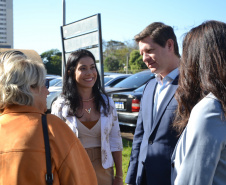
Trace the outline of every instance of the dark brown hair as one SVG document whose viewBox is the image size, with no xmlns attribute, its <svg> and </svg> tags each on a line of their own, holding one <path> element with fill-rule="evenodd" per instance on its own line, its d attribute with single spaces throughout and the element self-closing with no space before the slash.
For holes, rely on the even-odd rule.
<svg viewBox="0 0 226 185">
<path fill-rule="evenodd" d="M 225 115 L 226 115 L 226 50 L 226 24 L 222 22 L 214 21 L 208 21 L 192 29 L 186 35 L 183 42 L 183 50 L 182 59 L 180 65 L 180 69 L 179 86 L 176 92 L 175 96 L 178 102 L 178 108 L 177 108 L 175 120 L 173 124 L 174 128 L 181 134 L 187 124 L 192 108 L 205 96 L 210 92 L 214 94 L 217 97 L 221 104 Z"/>
<path fill-rule="evenodd" d="M 155 22 L 149 25 L 142 31 L 134 37 L 134 38 L 137 43 L 147 37 L 150 36 L 153 41 L 162 47 L 165 47 L 167 40 L 172 39 L 174 43 L 174 52 L 179 58 L 180 56 L 176 36 L 172 27 L 164 24 L 164 23 L 159 22 Z"/>
<path fill-rule="evenodd" d="M 96 110 L 99 111 L 102 104 L 104 111 L 105 116 L 109 111 L 109 100 L 104 90 L 101 86 L 100 76 L 97 69 L 94 56 L 93 55 L 90 51 L 84 49 L 80 49 L 71 53 L 68 58 L 66 67 L 65 71 L 63 86 L 63 91 L 62 93 L 70 107 L 70 114 L 77 116 L 75 117 L 80 117 L 83 115 L 77 115 L 76 110 L 82 106 L 82 100 L 81 96 L 78 91 L 76 82 L 75 77 L 75 70 L 80 59 L 84 57 L 90 57 L 93 59 L 97 72 L 97 79 L 92 89 L 93 93 L 95 97 L 94 101 L 95 101 Z M 101 94 L 105 94 L 107 101 L 107 105 L 105 100 L 104 99 Z"/>
</svg>

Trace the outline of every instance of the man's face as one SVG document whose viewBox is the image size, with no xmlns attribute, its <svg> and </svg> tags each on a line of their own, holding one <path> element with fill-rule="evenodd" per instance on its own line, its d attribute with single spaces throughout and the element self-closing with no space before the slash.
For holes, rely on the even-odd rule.
<svg viewBox="0 0 226 185">
<path fill-rule="evenodd" d="M 161 46 L 157 44 L 148 36 L 149 37 L 146 37 L 142 40 L 139 43 L 140 54 L 143 56 L 143 61 L 151 71 L 152 73 L 159 74 L 163 77 L 164 77 L 169 73 L 171 69 L 170 62 L 170 51 L 168 47 L 168 43 L 167 42 L 165 47 L 161 47 Z"/>
</svg>

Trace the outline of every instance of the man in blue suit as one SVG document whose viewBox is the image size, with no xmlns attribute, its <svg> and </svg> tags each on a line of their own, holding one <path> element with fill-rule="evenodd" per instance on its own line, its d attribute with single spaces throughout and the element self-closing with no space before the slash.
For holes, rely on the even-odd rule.
<svg viewBox="0 0 226 185">
<path fill-rule="evenodd" d="M 140 54 L 143 56 L 143 61 L 151 71 L 151 72 L 156 74 L 156 78 L 149 81 L 146 86 L 142 97 L 140 110 L 137 122 L 137 125 L 134 136 L 132 149 L 129 166 L 126 179 L 126 184 L 137 185 L 170 185 L 171 165 L 171 156 L 177 140 L 177 136 L 171 127 L 174 117 L 174 112 L 177 107 L 177 102 L 174 97 L 175 92 L 178 84 L 178 68 L 180 60 L 180 56 L 176 37 L 172 27 L 159 22 L 154 22 L 148 26 L 134 38 L 139 45 Z"/>
</svg>

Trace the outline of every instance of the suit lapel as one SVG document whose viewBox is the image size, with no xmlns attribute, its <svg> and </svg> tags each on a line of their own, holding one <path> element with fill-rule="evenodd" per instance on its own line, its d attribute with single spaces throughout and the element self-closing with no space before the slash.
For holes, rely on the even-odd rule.
<svg viewBox="0 0 226 185">
<path fill-rule="evenodd" d="M 157 125 L 159 124 L 159 120 L 160 120 L 163 114 L 164 113 L 167 106 L 174 96 L 177 88 L 178 86 L 178 75 L 174 81 L 173 81 L 166 94 L 160 105 L 159 110 L 156 116 L 155 120 L 153 120 L 153 126 L 152 124 L 151 135 Z"/>
<path fill-rule="evenodd" d="M 143 127 L 145 131 L 145 132 L 150 133 L 151 131 L 153 116 L 153 111 L 154 95 L 157 84 L 156 80 L 154 79 L 153 79 L 149 81 L 144 90 L 143 96 L 142 99 L 142 113 L 143 123 Z"/>
<path fill-rule="evenodd" d="M 150 112 L 151 118 L 150 120 L 153 120 L 153 110 L 154 106 L 154 101 L 155 93 L 157 85 L 157 81 L 156 80 L 152 80 L 154 81 L 150 82 L 150 86 L 155 88 L 151 88 L 150 95 L 152 95 L 151 102 L 150 103 L 151 107 L 150 105 L 151 109 L 150 111 L 152 112 Z M 152 128 L 153 124 L 153 121 L 152 122 L 151 126 L 150 124 L 151 128 Z"/>
</svg>

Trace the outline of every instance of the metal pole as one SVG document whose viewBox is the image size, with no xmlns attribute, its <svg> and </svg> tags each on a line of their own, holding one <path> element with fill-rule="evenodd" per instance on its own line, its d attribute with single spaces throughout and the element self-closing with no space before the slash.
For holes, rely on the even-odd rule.
<svg viewBox="0 0 226 185">
<path fill-rule="evenodd" d="M 129 58 L 129 54 L 127 54 L 126 67 L 126 74 L 128 74 L 128 66 Z"/>
<path fill-rule="evenodd" d="M 61 71 L 62 77 L 64 76 L 65 62 L 65 56 L 63 55 L 65 55 L 64 51 L 64 47 L 62 47 L 62 73 Z M 66 4 L 65 0 L 62 1 L 63 5 L 62 3 L 63 7 L 63 12 L 62 10 L 63 16 L 63 27 L 66 23 L 66 17 L 65 19 L 66 10 L 65 6 Z M 63 28 L 61 28 L 62 38 L 62 44 L 64 42 L 63 33 Z M 61 45 L 64 46 L 64 44 Z"/>
<path fill-rule="evenodd" d="M 65 20 L 65 12 L 66 14 L 65 9 L 65 4 L 66 6 L 65 0 L 63 0 L 63 26 L 64 26 L 66 21 Z"/>
<path fill-rule="evenodd" d="M 99 61 L 100 69 L 99 67 L 100 71 L 98 72 L 100 72 L 101 84 L 102 88 L 104 88 L 104 73 L 103 62 L 103 58 L 102 43 L 102 38 L 101 23 L 101 16 L 98 12 L 98 23 L 99 39 L 99 57 L 100 55 L 99 59 L 100 57 Z"/>
</svg>

